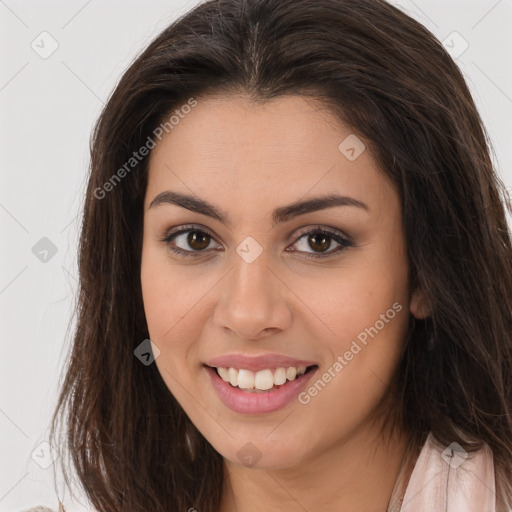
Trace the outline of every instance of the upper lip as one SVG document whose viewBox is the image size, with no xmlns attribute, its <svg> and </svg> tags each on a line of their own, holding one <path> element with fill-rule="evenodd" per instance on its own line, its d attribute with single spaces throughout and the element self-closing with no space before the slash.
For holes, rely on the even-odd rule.
<svg viewBox="0 0 512 512">
<path fill-rule="evenodd" d="M 284 355 L 267 353 L 269 354 L 263 354 L 250 356 L 246 354 L 228 354 L 219 356 L 204 363 L 211 367 L 217 367 L 244 369 L 255 371 L 282 367 L 286 368 L 291 367 L 310 366 L 317 365 L 314 362 L 292 358 Z"/>
</svg>

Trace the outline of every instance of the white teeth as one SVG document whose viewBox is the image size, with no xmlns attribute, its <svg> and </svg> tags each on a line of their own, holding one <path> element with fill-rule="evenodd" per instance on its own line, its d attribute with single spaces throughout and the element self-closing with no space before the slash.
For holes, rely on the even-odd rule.
<svg viewBox="0 0 512 512">
<path fill-rule="evenodd" d="M 288 380 L 294 380 L 297 374 L 298 373 L 296 368 L 292 367 L 289 367 L 286 371 L 286 376 Z"/>
<path fill-rule="evenodd" d="M 238 372 L 238 387 L 245 389 L 250 389 L 254 388 L 255 380 L 255 376 L 253 372 L 245 369 L 239 369 Z"/>
<path fill-rule="evenodd" d="M 266 390 L 271 389 L 274 385 L 274 378 L 271 370 L 267 369 L 267 370 L 258 371 L 254 377 L 254 388 L 261 390 Z M 240 370 L 239 377 L 240 373 L 245 370 Z M 239 379 L 240 382 L 240 376 Z"/>
<path fill-rule="evenodd" d="M 285 383 L 287 379 L 286 372 L 285 368 L 278 368 L 275 373 L 274 376 L 274 383 L 277 385 L 281 385 Z"/>
<path fill-rule="evenodd" d="M 221 368 L 220 366 L 217 370 L 222 379 L 226 382 L 228 382 L 230 381 L 229 376 L 229 371 L 225 368 Z"/>
<path fill-rule="evenodd" d="M 264 391 L 271 389 L 274 385 L 277 386 L 283 385 L 288 380 L 292 380 L 305 373 L 307 366 L 301 366 L 299 367 L 277 368 L 274 373 L 269 369 L 261 370 L 257 372 L 253 372 L 245 369 L 226 368 L 218 367 L 217 370 L 219 375 L 225 382 L 229 382 L 233 386 L 243 389 L 254 389 Z"/>
<path fill-rule="evenodd" d="M 228 372 L 229 380 L 229 381 L 232 386 L 237 386 L 238 384 L 238 372 L 237 370 L 233 368 L 229 368 Z"/>
</svg>

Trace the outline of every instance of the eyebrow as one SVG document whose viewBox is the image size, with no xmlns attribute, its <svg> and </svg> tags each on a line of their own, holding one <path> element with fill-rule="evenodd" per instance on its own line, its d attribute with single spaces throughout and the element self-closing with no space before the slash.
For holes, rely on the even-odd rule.
<svg viewBox="0 0 512 512">
<path fill-rule="evenodd" d="M 338 206 L 350 206 L 360 208 L 368 212 L 371 210 L 364 202 L 351 197 L 334 194 L 325 195 L 295 202 L 285 206 L 277 208 L 273 211 L 272 218 L 273 226 L 279 223 L 285 222 L 295 217 L 316 211 Z M 178 205 L 191 211 L 214 218 L 227 226 L 231 226 L 232 222 L 228 214 L 207 201 L 191 195 L 176 192 L 168 190 L 158 194 L 150 203 L 149 209 L 153 208 L 165 203 Z"/>
</svg>

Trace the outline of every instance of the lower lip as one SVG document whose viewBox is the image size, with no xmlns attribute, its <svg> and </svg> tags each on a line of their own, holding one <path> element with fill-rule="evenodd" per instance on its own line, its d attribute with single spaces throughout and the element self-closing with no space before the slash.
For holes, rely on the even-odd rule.
<svg viewBox="0 0 512 512">
<path fill-rule="evenodd" d="M 237 387 L 233 387 L 219 376 L 214 368 L 204 366 L 215 390 L 224 404 L 233 411 L 244 414 L 259 414 L 272 412 L 284 407 L 294 400 L 305 387 L 307 383 L 319 367 L 314 367 L 310 371 L 291 381 L 288 381 L 279 388 L 260 393 L 256 392 L 246 392 Z"/>
</svg>

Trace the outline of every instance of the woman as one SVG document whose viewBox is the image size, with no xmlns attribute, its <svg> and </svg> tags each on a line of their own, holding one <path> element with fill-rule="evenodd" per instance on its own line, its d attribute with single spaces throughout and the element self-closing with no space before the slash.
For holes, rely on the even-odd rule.
<svg viewBox="0 0 512 512">
<path fill-rule="evenodd" d="M 380 0 L 210 0 L 199 5 L 159 35 L 124 73 L 95 128 L 80 247 L 80 296 L 73 352 L 55 414 L 52 438 L 60 417 L 69 423 L 64 445 L 91 504 L 99 511 L 177 510 L 221 512 L 262 510 L 471 511 L 501 512 L 512 509 L 512 247 L 505 216 L 503 188 L 492 168 L 484 127 L 459 69 L 432 34 L 401 11 Z"/>
</svg>

